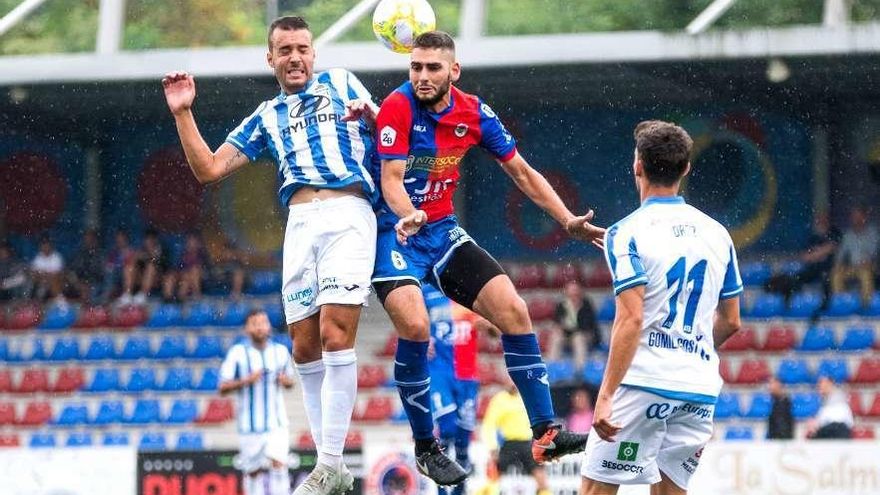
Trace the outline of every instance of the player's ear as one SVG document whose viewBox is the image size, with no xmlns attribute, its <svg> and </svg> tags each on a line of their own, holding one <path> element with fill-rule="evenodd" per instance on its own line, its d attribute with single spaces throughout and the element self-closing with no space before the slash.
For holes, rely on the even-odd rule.
<svg viewBox="0 0 880 495">
<path fill-rule="evenodd" d="M 641 177 L 643 174 L 643 164 L 639 156 L 637 150 L 634 154 L 634 159 L 632 167 L 633 167 L 633 172 L 635 177 Z"/>
<path fill-rule="evenodd" d="M 689 160 L 684 171 L 682 175 L 682 178 L 686 177 L 690 172 L 691 170 L 691 164 Z"/>
<path fill-rule="evenodd" d="M 271 48 L 268 52 L 267 50 L 266 58 L 267 56 L 267 62 L 270 67 L 274 69 L 275 68 Z"/>
<path fill-rule="evenodd" d="M 461 68 L 458 61 L 454 61 L 450 68 L 450 77 L 453 83 L 459 80 L 461 72 Z"/>
</svg>

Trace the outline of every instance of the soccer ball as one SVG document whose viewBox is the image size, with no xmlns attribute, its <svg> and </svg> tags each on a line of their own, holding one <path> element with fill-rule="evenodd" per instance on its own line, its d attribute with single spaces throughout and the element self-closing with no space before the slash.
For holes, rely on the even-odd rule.
<svg viewBox="0 0 880 495">
<path fill-rule="evenodd" d="M 382 0 L 375 9 L 372 21 L 373 30 L 377 38 L 388 48 L 397 53 L 411 53 L 414 40 L 421 34 L 435 29 L 436 20 L 434 12 L 427 0 Z"/>
</svg>

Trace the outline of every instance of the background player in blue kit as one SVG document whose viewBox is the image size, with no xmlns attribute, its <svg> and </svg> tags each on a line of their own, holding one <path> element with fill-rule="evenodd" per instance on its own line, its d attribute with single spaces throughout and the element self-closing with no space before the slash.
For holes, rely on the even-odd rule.
<svg viewBox="0 0 880 495">
<path fill-rule="evenodd" d="M 430 385 L 427 361 L 429 322 L 419 286 L 427 278 L 450 298 L 487 319 L 500 330 L 509 374 L 522 395 L 534 434 L 533 455 L 538 463 L 583 450 L 587 436 L 569 433 L 553 423 L 554 415 L 546 370 L 524 301 L 518 296 L 511 281 L 497 262 L 457 224 L 451 200 L 459 178 L 459 163 L 469 148 L 479 146 L 492 153 L 519 189 L 554 218 L 573 236 L 600 244 L 603 230 L 590 224 L 592 213 L 579 217 L 570 212 L 543 176 L 528 165 L 517 151 L 515 142 L 490 107 L 475 95 L 466 94 L 452 85 L 460 75 L 453 39 L 446 33 L 434 31 L 420 35 L 411 54 L 409 80 L 385 99 L 377 119 L 379 156 L 382 160 L 381 181 L 384 203 L 380 207 L 374 286 L 400 337 L 395 358 L 395 380 L 416 441 L 417 469 L 441 485 L 457 484 L 467 476 L 460 465 L 445 458 L 433 434 L 433 423 L 427 391 Z"/>
<path fill-rule="evenodd" d="M 722 386 L 716 349 L 740 328 L 739 296 L 743 290 L 733 243 L 725 227 L 677 196 L 682 178 L 689 172 L 693 141 L 682 128 L 664 121 L 645 121 L 635 128 L 636 149 L 633 169 L 642 207 L 609 228 L 605 240 L 606 257 L 613 279 L 616 307 L 607 366 L 595 405 L 593 426 L 582 467 L 582 495 L 616 494 L 620 484 L 653 484 L 651 493 L 661 495 L 686 493 L 688 482 L 698 466 L 703 448 L 712 436 L 714 405 Z"/>
</svg>

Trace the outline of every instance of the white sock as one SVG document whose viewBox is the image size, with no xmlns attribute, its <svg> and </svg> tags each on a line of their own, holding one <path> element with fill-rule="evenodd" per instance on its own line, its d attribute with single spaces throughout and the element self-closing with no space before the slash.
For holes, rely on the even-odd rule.
<svg viewBox="0 0 880 495">
<path fill-rule="evenodd" d="M 265 483 L 266 471 L 261 471 L 252 476 L 246 473 L 243 475 L 244 495 L 268 495 L 265 490 Z"/>
<path fill-rule="evenodd" d="M 270 489 L 271 495 L 290 495 L 290 484 L 289 473 L 287 467 L 272 468 L 269 474 L 270 478 Z"/>
<path fill-rule="evenodd" d="M 322 438 L 318 461 L 330 465 L 338 465 L 341 461 L 346 436 L 348 432 L 357 397 L 357 376 L 356 357 L 354 349 L 348 349 L 343 351 L 323 352 L 323 361 L 326 367 L 326 374 L 322 392 L 323 413 L 322 430 Z"/>
<path fill-rule="evenodd" d="M 323 420 L 322 411 L 322 387 L 325 375 L 325 368 L 322 360 L 317 360 L 309 363 L 297 364 L 295 366 L 301 381 L 304 400 L 305 409 L 313 440 L 319 452 L 322 444 L 322 424 Z"/>
</svg>

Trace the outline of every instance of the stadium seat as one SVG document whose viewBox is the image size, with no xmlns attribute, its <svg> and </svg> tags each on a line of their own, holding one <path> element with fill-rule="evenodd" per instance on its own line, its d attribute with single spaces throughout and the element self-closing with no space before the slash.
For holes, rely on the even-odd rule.
<svg viewBox="0 0 880 495">
<path fill-rule="evenodd" d="M 180 399 L 174 401 L 171 407 L 171 411 L 166 419 L 166 423 L 177 424 L 186 424 L 194 422 L 197 418 L 198 410 L 197 404 L 195 400 L 185 399 Z"/>
<path fill-rule="evenodd" d="M 23 373 L 17 386 L 11 391 L 20 394 L 30 394 L 49 391 L 49 384 L 48 373 L 46 369 L 26 369 Z"/>
<path fill-rule="evenodd" d="M 850 378 L 850 382 L 856 384 L 872 384 L 880 382 L 880 359 L 874 358 L 865 358 L 860 362 L 856 371 Z"/>
<path fill-rule="evenodd" d="M 282 345 L 291 353 L 293 352 L 293 344 L 292 340 L 289 335 L 285 330 L 283 333 L 275 333 L 272 337 L 273 341 Z"/>
<path fill-rule="evenodd" d="M 131 370 L 131 372 L 128 383 L 123 387 L 122 392 L 139 393 L 155 389 L 156 385 L 155 373 L 152 368 L 136 368 Z"/>
<path fill-rule="evenodd" d="M 155 399 L 140 399 L 135 404 L 134 409 L 130 417 L 124 422 L 131 424 L 141 425 L 161 422 L 160 408 L 159 401 Z"/>
<path fill-rule="evenodd" d="M 267 315 L 273 328 L 286 330 L 286 320 L 284 314 L 283 308 L 280 302 L 272 302 L 264 305 L 263 308 Z"/>
<path fill-rule="evenodd" d="M 391 397 L 383 396 L 371 396 L 367 401 L 365 406 L 358 415 L 357 419 L 361 421 L 386 421 L 391 417 L 395 409 L 395 404 Z"/>
<path fill-rule="evenodd" d="M 101 306 L 91 306 L 81 310 L 78 318 L 74 325 L 75 328 L 87 330 L 96 328 L 107 327 L 110 321 L 109 313 L 107 309 Z"/>
<path fill-rule="evenodd" d="M 20 446 L 20 436 L 16 433 L 0 433 L 0 448 L 15 448 Z"/>
<path fill-rule="evenodd" d="M 138 451 L 162 451 L 167 449 L 165 432 L 144 432 L 141 437 L 138 447 Z"/>
<path fill-rule="evenodd" d="M 754 440 L 754 432 L 751 426 L 730 426 L 726 428 L 724 439 L 728 441 L 747 441 Z"/>
<path fill-rule="evenodd" d="M 117 359 L 130 361 L 134 360 L 145 359 L 152 357 L 151 347 L 149 338 L 145 336 L 139 336 L 135 335 L 129 337 L 125 343 L 122 350 L 117 357 Z"/>
<path fill-rule="evenodd" d="M 360 431 L 356 430 L 349 430 L 346 436 L 344 444 L 346 448 L 353 449 L 357 449 L 362 448 L 363 444 L 363 435 Z"/>
<path fill-rule="evenodd" d="M 111 315 L 109 324 L 115 328 L 130 328 L 143 325 L 147 320 L 147 314 L 144 307 L 135 305 L 128 305 L 120 308 Z"/>
<path fill-rule="evenodd" d="M 806 361 L 799 359 L 789 358 L 781 361 L 777 370 L 776 376 L 782 383 L 791 385 L 794 384 L 807 384 L 814 383 L 815 379 L 808 367 Z"/>
<path fill-rule="evenodd" d="M 499 376 L 499 372 L 493 362 L 485 361 L 480 361 L 478 364 L 478 375 L 480 383 L 483 385 L 500 384 L 501 380 Z"/>
<path fill-rule="evenodd" d="M 151 314 L 144 326 L 151 328 L 164 328 L 178 326 L 181 324 L 181 314 L 180 307 L 174 304 L 169 304 L 165 303 L 158 306 Z"/>
<path fill-rule="evenodd" d="M 388 378 L 385 372 L 384 366 L 380 365 L 364 365 L 358 369 L 358 389 L 362 388 L 366 389 L 380 387 L 386 382 Z"/>
<path fill-rule="evenodd" d="M 0 426 L 5 426 L 12 425 L 16 424 L 16 411 L 15 404 L 10 402 L 0 402 Z"/>
<path fill-rule="evenodd" d="M 852 439 L 857 440 L 875 440 L 875 430 L 874 426 L 865 424 L 855 425 L 852 429 Z"/>
<path fill-rule="evenodd" d="M 874 293 L 871 299 L 868 304 L 859 311 L 862 316 L 873 317 L 880 317 L 880 291 Z"/>
<path fill-rule="evenodd" d="M 848 317 L 857 314 L 861 308 L 860 296 L 856 293 L 847 292 L 849 293 L 842 293 L 832 294 L 827 307 L 822 314 L 827 317 Z"/>
<path fill-rule="evenodd" d="M 552 319 L 555 315 L 556 301 L 552 298 L 541 296 L 533 297 L 528 301 L 527 305 L 529 313 L 533 322 L 538 322 Z"/>
<path fill-rule="evenodd" d="M 788 308 L 783 315 L 788 318 L 809 318 L 817 312 L 821 306 L 823 301 L 823 294 L 815 292 L 802 292 L 795 294 L 791 299 Z"/>
<path fill-rule="evenodd" d="M 315 444 L 312 437 L 310 431 L 306 430 L 300 433 L 295 444 L 295 448 L 306 450 L 315 450 Z"/>
<path fill-rule="evenodd" d="M 63 337 L 56 340 L 53 348 L 47 359 L 49 361 L 56 362 L 78 360 L 79 358 L 79 343 L 75 338 Z"/>
<path fill-rule="evenodd" d="M 740 264 L 740 273 L 744 286 L 762 286 L 772 274 L 772 268 L 768 263 L 758 261 L 754 262 L 748 262 Z"/>
<path fill-rule="evenodd" d="M 204 424 L 209 424 L 222 423 L 233 419 L 234 411 L 232 402 L 227 399 L 212 399 L 208 404 L 203 415 L 197 422 Z"/>
<path fill-rule="evenodd" d="M 123 423 L 125 419 L 125 410 L 123 402 L 118 400 L 111 400 L 107 401 L 102 401 L 99 406 L 98 411 L 91 423 L 97 426 L 100 426 Z"/>
<path fill-rule="evenodd" d="M 828 351 L 836 348 L 834 332 L 832 329 L 825 327 L 815 327 L 807 330 L 801 343 L 800 348 L 801 351 Z"/>
<path fill-rule="evenodd" d="M 169 368 L 166 372 L 165 378 L 161 385 L 157 389 L 157 391 L 164 392 L 177 392 L 191 389 L 193 385 L 192 369 L 188 368 Z"/>
<path fill-rule="evenodd" d="M 715 419 L 726 419 L 740 416 L 740 408 L 739 395 L 737 394 L 724 392 L 719 395 L 715 405 L 714 416 Z"/>
<path fill-rule="evenodd" d="M 758 419 L 763 420 L 767 418 L 771 412 L 772 402 L 770 395 L 763 392 L 753 394 L 750 405 L 744 416 L 745 418 L 752 419 Z"/>
<path fill-rule="evenodd" d="M 794 328 L 787 326 L 774 326 L 769 329 L 764 344 L 760 350 L 770 352 L 778 352 L 790 350 L 794 348 L 796 341 L 796 334 Z"/>
<path fill-rule="evenodd" d="M 105 432 L 102 441 L 102 445 L 107 446 L 125 446 L 129 445 L 129 434 L 126 432 Z"/>
<path fill-rule="evenodd" d="M 215 320 L 215 308 L 209 302 L 201 301 L 190 306 L 182 322 L 184 326 L 191 327 L 201 327 L 213 325 Z"/>
<path fill-rule="evenodd" d="M 64 407 L 53 424 L 57 426 L 68 427 L 83 425 L 89 423 L 89 415 L 87 406 L 82 403 L 77 403 L 75 404 L 70 404 Z"/>
<path fill-rule="evenodd" d="M 542 287 L 545 285 L 546 275 L 546 271 L 543 264 L 532 263 L 521 265 L 515 273 L 513 281 L 517 288 L 523 290 L 533 289 Z"/>
<path fill-rule="evenodd" d="M 224 352 L 221 339 L 216 335 L 199 335 L 193 349 L 190 353 L 189 357 L 195 359 L 207 359 L 220 358 L 224 357 Z"/>
<path fill-rule="evenodd" d="M 866 412 L 865 410 L 865 416 L 876 418 L 880 418 L 880 392 L 875 394 L 870 406 Z"/>
<path fill-rule="evenodd" d="M 730 364 L 728 360 L 722 357 L 719 361 L 719 373 L 724 383 L 736 383 L 736 378 L 732 373 Z"/>
<path fill-rule="evenodd" d="M 68 304 L 54 304 L 48 308 L 39 327 L 42 330 L 61 330 L 69 328 L 73 325 L 77 318 L 77 312 L 75 306 Z"/>
<path fill-rule="evenodd" d="M 585 274 L 585 287 L 593 289 L 607 289 L 611 287 L 612 283 L 612 278 L 607 266 L 604 262 L 593 264 L 591 269 L 587 270 Z"/>
<path fill-rule="evenodd" d="M 577 282 L 583 285 L 583 278 L 580 265 L 569 263 L 553 265 L 552 274 L 548 274 L 548 285 L 552 288 L 563 288 L 567 282 Z"/>
<path fill-rule="evenodd" d="M 821 405 L 821 400 L 819 395 L 814 392 L 804 392 L 800 393 L 796 393 L 792 395 L 792 414 L 796 420 L 801 420 L 810 418 L 816 415 Z"/>
<path fill-rule="evenodd" d="M 0 339 L 0 362 L 9 360 L 9 354 L 10 356 L 9 348 L 9 344 L 7 339 Z M 2 315 L 2 311 L 0 311 L 0 315 Z"/>
<path fill-rule="evenodd" d="M 169 359 L 182 358 L 186 355 L 186 338 L 182 335 L 166 335 L 161 340 L 158 349 L 153 357 L 157 359 L 165 360 Z"/>
<path fill-rule="evenodd" d="M 783 297 L 781 295 L 772 293 L 760 293 L 753 302 L 750 308 L 745 312 L 745 316 L 753 318 L 771 318 L 783 316 L 785 310 Z"/>
<path fill-rule="evenodd" d="M 721 346 L 720 350 L 726 352 L 740 352 L 753 350 L 757 348 L 756 337 L 755 330 L 751 327 L 745 327 L 735 333 Z"/>
<path fill-rule="evenodd" d="M 12 391 L 13 387 L 12 373 L 10 369 L 0 369 L 0 394 L 10 392 Z"/>
<path fill-rule="evenodd" d="M 280 271 L 276 270 L 269 271 L 257 271 L 250 273 L 249 282 L 246 286 L 245 293 L 252 295 L 268 295 L 277 293 L 281 291 L 282 280 Z"/>
<path fill-rule="evenodd" d="M 42 425 L 50 421 L 52 417 L 52 408 L 49 402 L 41 401 L 28 403 L 23 414 L 16 423 L 21 426 L 37 426 Z"/>
<path fill-rule="evenodd" d="M 56 435 L 52 432 L 37 432 L 32 434 L 29 442 L 29 448 L 52 448 L 56 447 Z"/>
<path fill-rule="evenodd" d="M 852 327 L 847 329 L 842 342 L 839 347 L 839 350 L 846 351 L 855 351 L 869 349 L 874 345 L 875 339 L 875 334 L 873 329 L 869 327 Z"/>
<path fill-rule="evenodd" d="M 584 366 L 582 376 L 585 382 L 589 384 L 598 386 L 601 382 L 603 378 L 606 364 L 606 360 L 592 359 L 586 362 Z"/>
<path fill-rule="evenodd" d="M 851 410 L 854 416 L 864 416 L 866 412 L 864 408 L 864 402 L 862 396 L 860 392 L 856 390 L 851 390 L 849 394 L 849 398 L 848 402 Z"/>
<path fill-rule="evenodd" d="M 567 360 L 563 360 L 559 361 L 549 361 L 546 363 L 547 369 L 547 376 L 552 385 L 558 382 L 569 381 L 575 379 L 575 370 L 572 362 Z"/>
<path fill-rule="evenodd" d="M 615 314 L 616 306 L 615 297 L 606 297 L 602 302 L 599 308 L 597 319 L 601 322 L 608 323 L 613 322 Z"/>
<path fill-rule="evenodd" d="M 25 330 L 35 328 L 38 324 L 40 320 L 40 312 L 38 307 L 28 304 L 14 309 L 7 317 L 5 323 L 5 328 L 8 330 Z"/>
<path fill-rule="evenodd" d="M 68 447 L 89 447 L 93 445 L 92 433 L 87 431 L 83 431 L 81 432 L 71 432 L 68 436 L 64 446 Z"/>
<path fill-rule="evenodd" d="M 491 336 L 484 332 L 477 332 L 477 338 L 478 352 L 482 353 L 499 355 L 503 353 L 501 341 L 499 338 Z"/>
<path fill-rule="evenodd" d="M 742 361 L 739 371 L 733 383 L 742 384 L 754 384 L 763 383 L 770 377 L 770 370 L 765 360 L 746 359 Z"/>
<path fill-rule="evenodd" d="M 30 354 L 23 356 L 25 358 L 21 360 L 25 362 L 30 361 L 42 361 L 46 360 L 45 343 L 43 338 L 34 338 L 30 343 Z"/>
<path fill-rule="evenodd" d="M 178 436 L 176 447 L 176 450 L 181 451 L 199 451 L 204 449 L 204 442 L 202 432 L 181 432 Z"/>
<path fill-rule="evenodd" d="M 217 325 L 227 327 L 238 327 L 243 326 L 249 310 L 246 304 L 242 303 L 234 303 L 228 305 L 222 313 L 222 314 L 217 321 Z"/>
<path fill-rule="evenodd" d="M 216 392 L 219 387 L 219 373 L 217 369 L 209 367 L 204 369 L 203 373 L 199 382 L 193 389 L 194 390 L 202 392 Z"/>
<path fill-rule="evenodd" d="M 121 390 L 120 383 L 120 373 L 119 369 L 114 368 L 110 369 L 96 369 L 91 382 L 83 390 L 84 392 L 99 393 Z"/>
<path fill-rule="evenodd" d="M 96 361 L 113 359 L 115 356 L 115 346 L 112 337 L 103 335 L 93 337 L 89 344 L 88 348 L 82 358 L 84 361 Z"/>
<path fill-rule="evenodd" d="M 849 377 L 849 373 L 846 360 L 841 358 L 835 358 L 833 359 L 823 359 L 819 364 L 816 375 L 819 377 L 825 376 L 837 383 L 843 383 L 847 381 Z"/>
<path fill-rule="evenodd" d="M 395 356 L 396 351 L 398 342 L 398 338 L 396 332 L 392 330 L 389 333 L 384 345 L 381 350 L 377 353 L 377 357 L 384 357 L 386 358 Z"/>
</svg>

